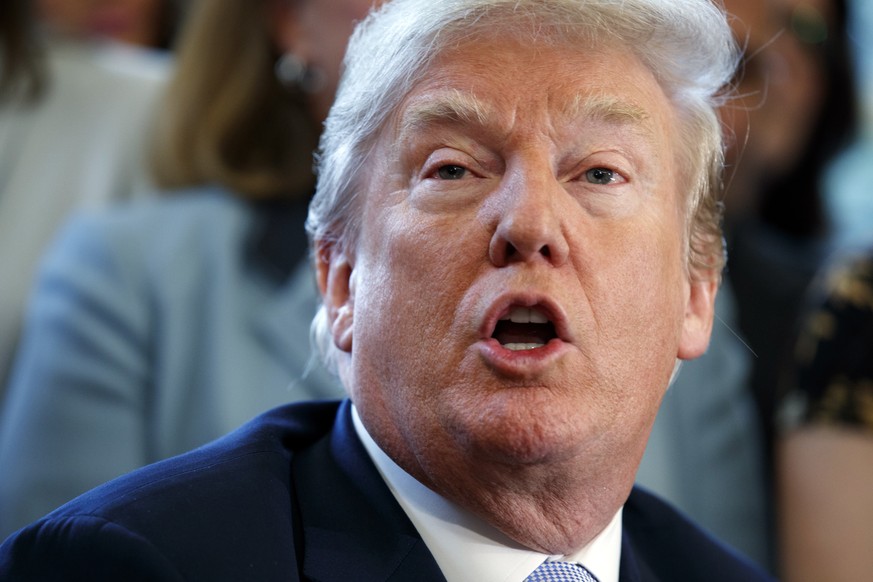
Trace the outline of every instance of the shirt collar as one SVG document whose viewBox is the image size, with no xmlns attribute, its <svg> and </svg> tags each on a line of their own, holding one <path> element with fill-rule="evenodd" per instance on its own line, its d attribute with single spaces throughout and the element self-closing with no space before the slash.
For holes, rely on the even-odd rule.
<svg viewBox="0 0 873 582">
<path fill-rule="evenodd" d="M 620 508 L 611 521 L 588 545 L 572 555 L 564 556 L 547 555 L 522 547 L 488 524 L 424 486 L 395 463 L 370 437 L 353 406 L 352 419 L 357 434 L 390 490 L 421 536 L 448 582 L 521 582 L 543 561 L 558 559 L 582 564 L 601 582 L 618 582 L 622 529 Z"/>
</svg>

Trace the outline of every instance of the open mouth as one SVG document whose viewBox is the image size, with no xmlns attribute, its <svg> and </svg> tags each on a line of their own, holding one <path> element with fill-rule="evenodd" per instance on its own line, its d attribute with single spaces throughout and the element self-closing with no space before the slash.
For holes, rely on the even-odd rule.
<svg viewBox="0 0 873 582">
<path fill-rule="evenodd" d="M 543 347 L 552 339 L 557 337 L 554 325 L 546 314 L 535 307 L 525 307 L 513 306 L 508 313 L 499 320 L 492 335 L 504 348 L 514 351 L 530 350 Z"/>
</svg>

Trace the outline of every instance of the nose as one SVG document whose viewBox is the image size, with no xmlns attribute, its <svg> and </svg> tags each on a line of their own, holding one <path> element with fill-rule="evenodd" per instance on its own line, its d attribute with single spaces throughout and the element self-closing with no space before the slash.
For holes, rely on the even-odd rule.
<svg viewBox="0 0 873 582">
<path fill-rule="evenodd" d="M 503 267 L 516 263 L 543 261 L 558 268 L 567 262 L 569 254 L 569 246 L 565 233 L 561 209 L 561 202 L 566 194 L 549 169 L 536 170 L 526 169 L 505 176 L 500 192 L 494 199 L 495 212 L 497 216 L 497 223 L 490 242 L 489 257 L 494 266 Z"/>
</svg>

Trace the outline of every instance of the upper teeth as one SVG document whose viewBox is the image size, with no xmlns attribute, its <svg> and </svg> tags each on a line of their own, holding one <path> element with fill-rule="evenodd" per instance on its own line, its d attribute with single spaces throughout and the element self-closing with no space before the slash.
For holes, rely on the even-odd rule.
<svg viewBox="0 0 873 582">
<path fill-rule="evenodd" d="M 541 312 L 535 308 L 519 307 L 514 307 L 507 315 L 501 318 L 501 320 L 508 320 L 517 323 L 534 323 L 541 324 L 548 323 L 548 318 Z"/>
</svg>

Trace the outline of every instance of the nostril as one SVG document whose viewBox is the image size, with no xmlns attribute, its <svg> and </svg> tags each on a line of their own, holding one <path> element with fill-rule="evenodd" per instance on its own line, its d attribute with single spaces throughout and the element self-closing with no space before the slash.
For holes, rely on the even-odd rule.
<svg viewBox="0 0 873 582">
<path fill-rule="evenodd" d="M 505 257 L 507 261 L 515 257 L 519 253 L 515 246 L 511 243 L 507 241 L 505 251 Z"/>
<path fill-rule="evenodd" d="M 512 262 L 516 260 L 528 258 L 526 256 L 522 256 L 523 254 L 517 247 L 510 242 L 505 243 L 503 258 L 505 262 Z M 552 251 L 550 245 L 544 245 L 536 251 L 545 258 L 550 260 L 552 257 Z M 531 253 L 532 256 L 537 253 Z"/>
</svg>

